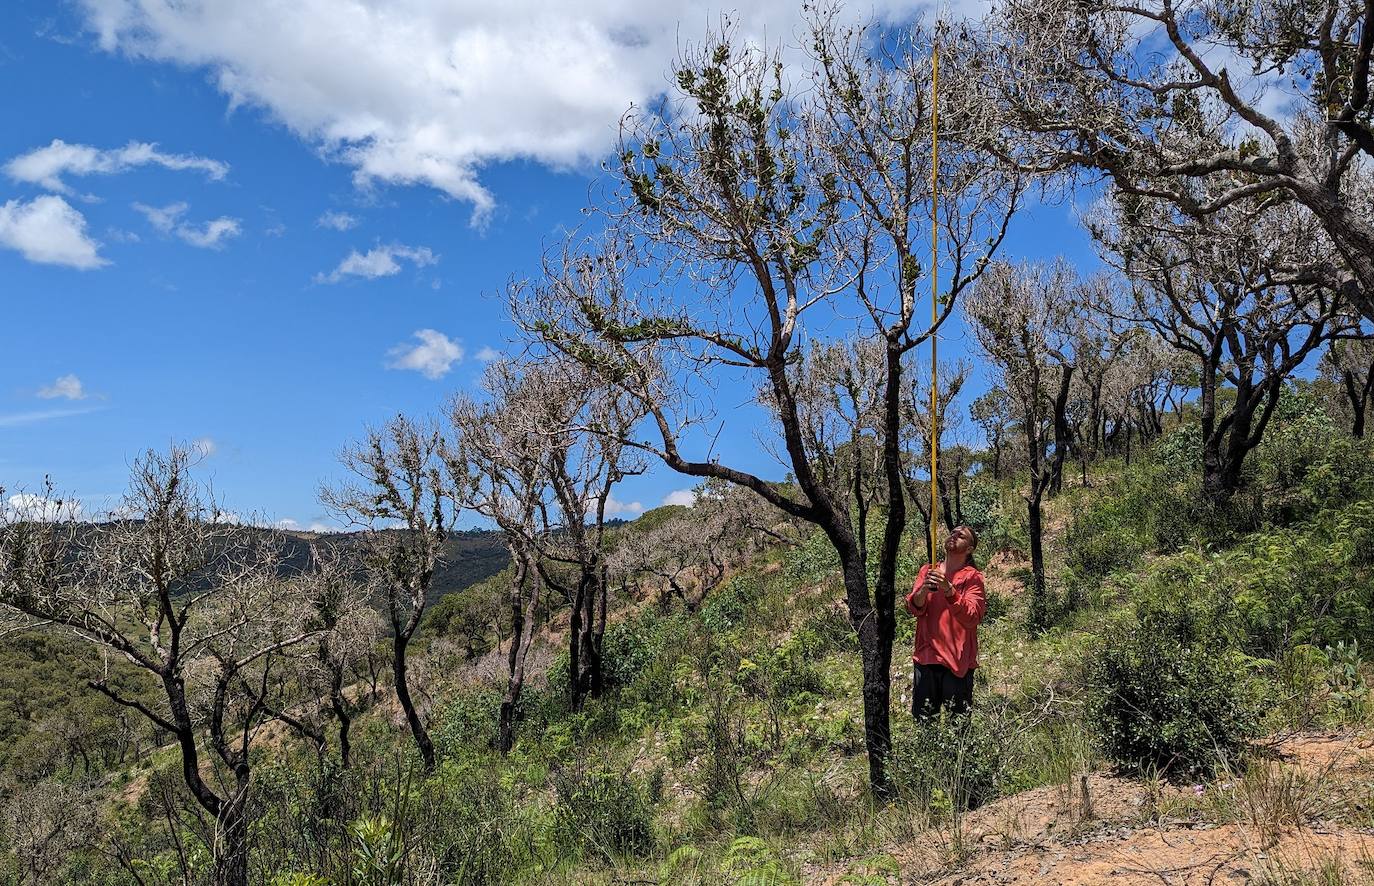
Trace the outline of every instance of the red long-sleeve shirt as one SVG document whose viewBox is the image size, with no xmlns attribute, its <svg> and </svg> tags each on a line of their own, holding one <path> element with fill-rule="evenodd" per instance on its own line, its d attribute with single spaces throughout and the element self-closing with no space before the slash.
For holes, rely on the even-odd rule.
<svg viewBox="0 0 1374 886">
<path fill-rule="evenodd" d="M 927 593 L 924 610 L 913 609 L 912 598 L 923 582 L 929 569 L 928 565 L 922 567 L 905 601 L 907 611 L 917 619 L 913 656 L 913 661 L 923 664 L 942 664 L 962 679 L 977 663 L 977 627 L 987 611 L 983 575 L 972 565 L 966 565 L 949 578 L 954 590 L 953 599 L 947 601 L 943 592 L 937 589 Z"/>
</svg>

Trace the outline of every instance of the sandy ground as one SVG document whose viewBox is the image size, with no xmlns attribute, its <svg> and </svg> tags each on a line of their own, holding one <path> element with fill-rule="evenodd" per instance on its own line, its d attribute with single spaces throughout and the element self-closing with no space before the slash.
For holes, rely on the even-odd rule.
<svg viewBox="0 0 1374 886">
<path fill-rule="evenodd" d="M 1041 788 L 1004 798 L 964 816 L 957 831 L 949 822 L 927 832 L 929 838 L 886 850 L 901 868 L 888 882 L 948 886 L 980 884 L 1210 886 L 1221 884 L 1374 884 L 1374 822 L 1369 805 L 1374 799 L 1374 743 L 1369 735 L 1346 733 L 1304 733 L 1275 743 L 1273 759 L 1244 777 L 1224 777 L 1203 787 L 1148 784 L 1099 772 L 1077 778 L 1077 783 Z M 844 884 L 864 867 L 842 864 L 810 867 L 802 876 L 807 884 Z"/>
</svg>

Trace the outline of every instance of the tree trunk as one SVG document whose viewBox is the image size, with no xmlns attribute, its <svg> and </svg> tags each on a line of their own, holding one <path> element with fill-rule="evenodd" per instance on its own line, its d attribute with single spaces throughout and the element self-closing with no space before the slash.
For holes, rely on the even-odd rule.
<svg viewBox="0 0 1374 886">
<path fill-rule="evenodd" d="M 1361 386 L 1353 371 L 1347 370 L 1342 371 L 1342 379 L 1352 410 L 1352 436 L 1357 439 L 1363 439 L 1365 432 L 1367 407 L 1374 385 L 1374 366 L 1370 366 L 1365 383 Z"/>
<path fill-rule="evenodd" d="M 579 577 L 578 583 L 571 600 L 569 632 L 569 702 L 570 710 L 577 711 L 581 709 L 582 701 L 582 661 L 581 657 L 582 645 L 584 597 L 586 593 L 583 577 Z"/>
<path fill-rule="evenodd" d="M 1028 519 L 1032 580 L 1030 608 L 1030 621 L 1032 630 L 1039 631 L 1048 627 L 1049 616 L 1046 592 L 1045 571 L 1042 538 L 1043 532 L 1041 502 L 1041 492 L 1037 488 L 1027 499 Z"/>
<path fill-rule="evenodd" d="M 238 788 L 235 799 L 224 805 L 223 813 L 216 823 L 216 840 L 213 879 L 215 886 L 248 886 L 249 881 L 248 862 L 248 828 L 243 806 L 247 797 L 248 786 L 245 782 Z"/>
<path fill-rule="evenodd" d="M 341 766 L 346 769 L 351 767 L 351 748 L 350 735 L 352 720 L 347 701 L 343 694 L 343 667 L 334 668 L 331 678 L 331 707 L 338 721 L 338 730 L 339 752 Z"/>
<path fill-rule="evenodd" d="M 1298 200 L 1310 209 L 1320 222 L 1356 279 L 1342 287 L 1342 292 L 1368 320 L 1374 321 L 1374 229 L 1354 212 L 1342 196 L 1319 184 L 1298 179 L 1293 191 Z"/>
<path fill-rule="evenodd" d="M 869 595 L 865 565 L 855 560 L 842 564 L 847 597 L 851 600 L 862 599 L 867 610 L 857 617 L 851 604 L 851 616 L 859 641 L 863 683 L 862 687 L 865 739 L 871 789 L 879 799 L 890 799 L 893 795 L 893 787 L 888 767 L 891 750 L 890 712 L 892 641 L 867 601 Z"/>
<path fill-rule="evenodd" d="M 1061 366 L 1060 386 L 1053 403 L 1053 420 L 1054 436 L 1049 488 L 1051 496 L 1057 495 L 1062 489 L 1063 464 L 1072 438 L 1066 415 L 1072 377 L 1074 370 L 1073 366 Z"/>
<path fill-rule="evenodd" d="M 436 766 L 436 755 L 430 736 L 420 717 L 409 692 L 407 674 L 408 663 L 407 658 L 409 634 L 403 631 L 399 631 L 393 635 L 393 671 L 396 694 L 423 761 L 426 772 L 432 772 Z"/>
</svg>

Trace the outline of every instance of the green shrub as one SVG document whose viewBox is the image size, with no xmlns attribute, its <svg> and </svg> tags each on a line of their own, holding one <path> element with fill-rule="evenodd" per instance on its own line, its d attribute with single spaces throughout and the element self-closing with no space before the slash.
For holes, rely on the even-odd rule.
<svg viewBox="0 0 1374 886">
<path fill-rule="evenodd" d="M 484 755 L 468 755 L 463 758 L 444 760 L 434 775 L 424 781 L 419 808 L 411 813 L 410 830 L 421 842 L 426 853 L 438 861 L 446 881 L 466 885 L 505 882 L 507 874 L 538 862 L 541 842 L 513 782 L 504 781 L 493 769 L 493 759 Z"/>
<path fill-rule="evenodd" d="M 647 788 L 640 778 L 628 772 L 603 765 L 556 767 L 550 775 L 556 794 L 556 827 L 561 839 L 581 849 L 611 859 L 619 855 L 646 853 L 654 847 L 651 806 Z"/>
<path fill-rule="evenodd" d="M 1196 590 L 1185 585 L 1139 602 L 1135 616 L 1112 625 L 1090 652 L 1086 663 L 1089 718 L 1109 759 L 1130 771 L 1160 770 L 1173 777 L 1211 772 L 1221 760 L 1233 757 L 1258 730 L 1259 710 L 1249 690 L 1248 672 L 1243 657 L 1228 640 L 1223 608 L 1214 603 L 1189 601 Z"/>
<path fill-rule="evenodd" d="M 815 584 L 830 576 L 837 575 L 840 567 L 839 558 L 832 544 L 824 533 L 817 530 L 804 540 L 801 544 L 790 549 L 784 562 L 784 569 L 789 579 L 798 584 Z"/>
<path fill-rule="evenodd" d="M 1300 527 L 1255 533 L 1215 559 L 1210 581 L 1231 591 L 1243 626 L 1246 648 L 1253 654 L 1276 659 L 1295 644 L 1332 645 L 1342 641 L 1374 642 L 1374 541 L 1374 501 L 1361 501 L 1339 511 L 1327 511 Z"/>
<path fill-rule="evenodd" d="M 1201 473 L 1202 466 L 1202 447 L 1203 439 L 1200 425 L 1194 422 L 1188 422 L 1158 439 L 1151 447 L 1151 455 L 1164 471 L 1167 477 L 1172 480 L 1181 480 Z"/>
<path fill-rule="evenodd" d="M 433 738 L 441 754 L 452 754 L 472 749 L 491 747 L 495 745 L 499 711 L 503 695 L 494 688 L 487 687 L 476 691 L 465 692 L 454 697 L 439 713 L 437 726 L 433 730 Z"/>
<path fill-rule="evenodd" d="M 963 809 L 975 808 L 999 796 L 1012 749 L 1009 745 L 1001 708 L 977 707 L 965 714 L 915 719 L 911 729 L 895 732 L 889 773 L 902 796 L 937 814 L 948 814 L 956 807 Z"/>
<path fill-rule="evenodd" d="M 748 622 L 759 598 L 761 589 L 757 577 L 746 573 L 731 580 L 726 587 L 709 598 L 698 614 L 703 627 L 714 634 L 723 634 Z"/>
</svg>

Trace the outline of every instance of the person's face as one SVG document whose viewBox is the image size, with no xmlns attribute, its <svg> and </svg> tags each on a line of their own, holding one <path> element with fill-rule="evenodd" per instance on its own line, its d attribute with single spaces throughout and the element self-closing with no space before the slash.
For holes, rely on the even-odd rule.
<svg viewBox="0 0 1374 886">
<path fill-rule="evenodd" d="M 947 556 L 958 554 L 966 555 L 972 551 L 974 543 L 972 535 L 968 528 L 961 526 L 952 531 L 945 539 L 945 551 Z"/>
</svg>

